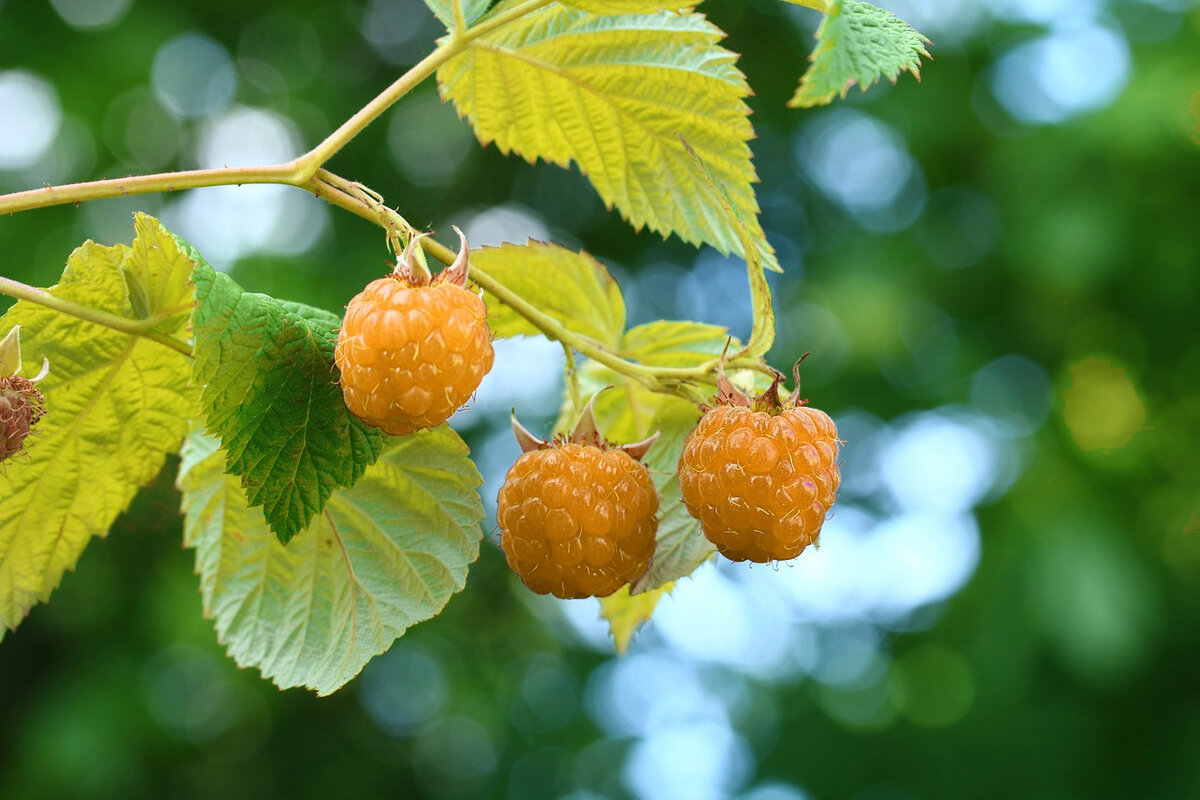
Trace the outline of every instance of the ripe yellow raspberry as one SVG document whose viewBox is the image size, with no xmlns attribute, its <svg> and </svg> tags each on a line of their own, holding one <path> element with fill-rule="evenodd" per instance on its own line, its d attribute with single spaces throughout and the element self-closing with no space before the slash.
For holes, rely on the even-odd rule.
<svg viewBox="0 0 1200 800">
<path fill-rule="evenodd" d="M 466 289 L 466 244 L 464 239 L 457 263 L 431 281 L 416 269 L 412 248 L 419 245 L 414 237 L 393 274 L 373 281 L 349 303 L 335 349 L 344 399 L 352 414 L 392 435 L 403 435 L 443 423 L 470 398 L 494 363 L 492 336 L 486 320 L 487 307 L 478 295 Z"/>
<path fill-rule="evenodd" d="M 561 598 L 604 597 L 644 574 L 654 553 L 659 498 L 646 468 L 638 461 L 655 439 L 621 448 L 603 441 L 597 434 L 583 435 L 579 426 L 568 440 L 549 443 L 538 440 L 514 422 L 514 429 L 525 451 L 509 471 L 498 498 L 498 518 L 502 547 L 510 567 L 532 591 Z M 595 430 L 589 402 L 581 426 Z"/>
<path fill-rule="evenodd" d="M 718 404 L 707 411 L 686 439 L 678 465 L 681 493 L 686 509 L 701 523 L 704 534 L 730 560 L 762 563 L 794 558 L 817 539 L 826 516 L 836 500 L 841 475 L 837 462 L 838 442 L 835 424 L 824 411 L 798 404 L 796 394 L 785 404 L 778 399 L 779 378 L 769 391 L 752 403 L 723 378 Z"/>
</svg>

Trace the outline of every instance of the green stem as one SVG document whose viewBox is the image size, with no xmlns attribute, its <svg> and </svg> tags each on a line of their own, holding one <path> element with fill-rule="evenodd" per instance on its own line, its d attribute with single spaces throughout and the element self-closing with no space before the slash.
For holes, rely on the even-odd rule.
<svg viewBox="0 0 1200 800">
<path fill-rule="evenodd" d="M 579 387 L 578 372 L 573 350 L 568 345 L 562 344 L 565 357 L 564 375 L 572 405 L 572 409 L 576 414 L 582 407 L 582 400 Z"/>
<path fill-rule="evenodd" d="M 192 354 L 191 348 L 180 340 L 153 329 L 158 320 L 136 321 L 105 311 L 80 304 L 57 297 L 45 290 L 30 286 L 14 280 L 0 276 L 0 293 L 43 306 L 65 314 L 133 336 L 139 336 L 170 348 L 190 358 Z"/>
</svg>

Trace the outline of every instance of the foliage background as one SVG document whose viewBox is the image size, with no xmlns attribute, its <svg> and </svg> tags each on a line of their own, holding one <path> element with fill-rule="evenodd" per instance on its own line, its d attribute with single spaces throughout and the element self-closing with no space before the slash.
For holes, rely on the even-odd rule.
<svg viewBox="0 0 1200 800">
<path fill-rule="evenodd" d="M 331 699 L 284 693 L 228 661 L 205 620 L 168 470 L 0 649 L 0 797 L 396 796 L 554 798 L 836 798 L 1197 796 L 1200 522 L 1200 354 L 1195 204 L 1200 178 L 1192 98 L 1200 88 L 1200 9 L 1185 0 L 885 2 L 935 40 L 920 85 L 909 76 L 827 110 L 787 111 L 818 15 L 771 0 L 712 0 L 702 8 L 726 32 L 751 82 L 763 222 L 789 273 L 775 280 L 780 332 L 772 360 L 781 368 L 807 349 L 806 394 L 837 417 L 847 440 L 845 497 L 820 553 L 779 571 L 710 566 L 682 586 L 620 661 L 597 633 L 592 604 L 540 602 L 513 582 L 496 547 L 486 546 L 464 592 Z M 0 98 L 23 97 L 22 115 L 0 106 L 0 190 L 202 164 L 210 158 L 280 161 L 318 140 L 421 55 L 440 30 L 417 0 L 170 3 L 0 2 Z M 744 274 L 735 263 L 627 229 L 574 173 L 505 159 L 478 146 L 426 86 L 334 159 L 335 171 L 370 184 L 417 224 L 464 225 L 474 245 L 532 234 L 590 250 L 623 281 L 633 321 L 690 316 L 745 331 Z M 0 219 L 0 272 L 37 285 L 51 284 L 81 240 L 129 241 L 132 209 L 154 212 L 248 288 L 336 310 L 385 265 L 379 232 L 292 189 L 255 187 L 114 200 Z M 558 355 L 527 341 L 511 346 L 461 425 L 493 492 L 514 451 L 501 425 L 513 402 L 535 430 L 553 418 Z M 50 147 L 32 160 L 19 148 L 57 115 Z M 173 70 L 179 62 L 205 66 L 198 90 Z"/>
</svg>

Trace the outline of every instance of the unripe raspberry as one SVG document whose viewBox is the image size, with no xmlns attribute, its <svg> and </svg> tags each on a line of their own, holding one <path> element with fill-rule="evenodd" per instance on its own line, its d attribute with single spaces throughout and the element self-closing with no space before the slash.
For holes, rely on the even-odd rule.
<svg viewBox="0 0 1200 800">
<path fill-rule="evenodd" d="M 358 418 L 395 436 L 441 424 L 470 399 L 493 364 L 492 336 L 486 320 L 487 310 L 482 298 L 466 289 L 466 244 L 464 239 L 457 263 L 430 281 L 412 269 L 415 236 L 393 275 L 373 281 L 349 303 L 335 349 L 335 361 L 341 373 L 340 380 L 346 405 Z"/>
<path fill-rule="evenodd" d="M 638 459 L 654 440 L 619 448 L 603 441 L 599 436 L 579 436 L 579 428 L 567 441 L 543 442 L 519 428 L 518 439 L 526 449 L 509 471 L 498 497 L 498 518 L 502 547 L 509 565 L 531 591 L 563 598 L 604 597 L 644 574 L 654 553 L 659 499 L 650 475 Z M 590 403 L 585 415 L 591 418 Z"/>
<path fill-rule="evenodd" d="M 723 386 L 719 404 L 706 412 L 695 429 L 686 438 L 678 466 L 681 494 L 688 512 L 701 523 L 704 534 L 729 560 L 763 562 L 793 559 L 817 539 L 825 518 L 835 501 L 840 479 L 837 431 L 832 419 L 823 411 L 796 403 L 795 394 L 788 403 L 779 403 L 776 384 L 753 404 L 729 385 Z"/>
<path fill-rule="evenodd" d="M 41 372 L 31 380 L 18 375 L 21 363 L 20 350 L 20 326 L 14 326 L 0 343 L 0 462 L 6 461 L 21 450 L 32 430 L 44 414 L 44 398 L 35 384 L 44 378 L 49 368 L 48 362 L 44 362 Z"/>
</svg>

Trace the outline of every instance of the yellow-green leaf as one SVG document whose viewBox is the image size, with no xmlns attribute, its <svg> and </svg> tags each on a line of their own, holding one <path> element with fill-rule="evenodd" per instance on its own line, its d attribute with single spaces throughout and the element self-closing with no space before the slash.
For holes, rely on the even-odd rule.
<svg viewBox="0 0 1200 800">
<path fill-rule="evenodd" d="M 728 330 L 721 326 L 690 321 L 659 320 L 630 329 L 624 337 L 620 350 L 622 356 L 647 366 L 688 368 L 701 366 L 715 360 L 723 351 L 729 336 Z"/>
<path fill-rule="evenodd" d="M 808 107 L 830 103 L 837 96 L 844 98 L 853 85 L 858 84 L 864 91 L 884 76 L 894 83 L 902 71 L 909 70 L 919 78 L 921 58 L 931 57 L 925 45 L 930 41 L 905 22 L 889 12 L 871 4 L 854 0 L 832 0 L 817 33 L 818 43 L 810 55 L 810 65 L 788 105 L 792 107 Z"/>
<path fill-rule="evenodd" d="M 559 0 L 562 4 L 598 14 L 619 14 L 652 12 L 660 10 L 678 10 L 698 5 L 701 0 Z"/>
<path fill-rule="evenodd" d="M 775 318 L 770 289 L 765 273 L 766 265 L 760 255 L 766 245 L 766 241 L 755 242 L 755 233 L 742 217 L 726 189 L 689 146 L 687 151 L 697 162 L 708 185 L 724 212 L 727 224 L 736 233 L 743 245 L 742 251 L 747 254 L 746 260 L 753 316 L 752 331 L 744 352 L 737 354 L 753 358 L 763 357 L 770 349 L 775 338 Z"/>
<path fill-rule="evenodd" d="M 0 469 L 0 627 L 15 628 L 34 603 L 47 600 L 66 570 L 72 569 L 92 536 L 103 536 L 139 489 L 158 474 L 168 453 L 176 451 L 196 408 L 195 392 L 189 388 L 190 366 L 186 358 L 166 346 L 20 300 L 0 321 L 0 337 L 15 325 L 22 326 L 24 374 L 34 375 L 47 356 L 51 372 L 38 386 L 46 398 L 46 413 L 20 455 Z M 134 317 L 124 272 L 144 276 L 150 308 L 186 302 L 189 292 L 186 271 L 178 266 L 179 252 L 170 239 L 156 239 L 160 244 L 104 247 L 88 241 L 71 255 L 59 284 L 50 290 L 55 297 L 130 319 Z M 158 225 L 145 218 L 138 226 L 142 234 Z"/>
<path fill-rule="evenodd" d="M 214 618 L 218 636 L 239 666 L 254 666 L 281 688 L 304 686 L 326 695 L 352 679 L 372 657 L 386 650 L 408 627 L 436 615 L 465 583 L 468 565 L 478 557 L 483 511 L 477 490 L 481 480 L 460 437 L 446 426 L 389 440 L 388 448 L 351 489 L 338 489 L 310 525 L 284 545 L 268 528 L 261 509 L 250 507 L 236 477 L 225 474 L 224 454 L 215 439 L 194 432 L 185 443 L 179 479 L 185 516 L 185 545 L 194 549 L 205 615 Z"/>
<path fill-rule="evenodd" d="M 171 233 L 154 217 L 139 212 L 134 215 L 136 237 L 133 243 L 133 256 L 125 265 L 127 280 L 141 291 L 146 312 L 144 317 L 161 320 L 157 328 L 165 333 L 174 333 L 187 320 L 192 308 L 192 291 L 190 277 L 199 257 L 191 247 Z"/>
<path fill-rule="evenodd" d="M 625 325 L 625 305 L 619 287 L 602 264 L 585 252 L 576 252 L 551 244 L 530 241 L 527 245 L 506 244 L 500 247 L 471 251 L 472 267 L 482 270 L 519 296 L 572 331 L 587 337 L 602 345 L 614 347 L 618 344 Z M 497 336 L 534 335 L 540 333 L 533 325 L 491 294 L 486 294 L 490 327 Z"/>
<path fill-rule="evenodd" d="M 634 635 L 641 626 L 650 619 L 660 599 L 669 593 L 674 587 L 673 582 L 636 595 L 631 595 L 628 585 L 612 595 L 600 599 L 601 616 L 608 622 L 617 652 L 622 654 L 626 652 Z"/>
<path fill-rule="evenodd" d="M 610 208 L 614 205 L 637 230 L 645 226 L 666 236 L 673 232 L 690 244 L 710 243 L 723 253 L 742 252 L 742 245 L 685 146 L 685 139 L 728 191 L 732 202 L 763 248 L 763 262 L 777 269 L 777 262 L 761 233 L 753 184 L 757 181 L 747 141 L 754 136 L 745 99 L 750 89 L 735 63 L 736 55 L 718 45 L 724 34 L 699 14 L 666 12 L 601 16 L 553 3 L 474 41 L 468 50 L 447 63 L 437 72 L 441 91 L 472 124 L 482 143 L 494 142 L 503 153 L 514 152 L 533 163 L 539 158 L 563 166 L 576 162 Z M 493 10 L 493 15 L 511 6 L 510 0 Z"/>
</svg>

